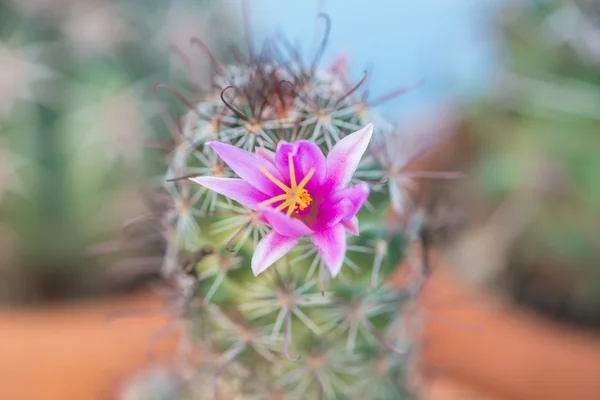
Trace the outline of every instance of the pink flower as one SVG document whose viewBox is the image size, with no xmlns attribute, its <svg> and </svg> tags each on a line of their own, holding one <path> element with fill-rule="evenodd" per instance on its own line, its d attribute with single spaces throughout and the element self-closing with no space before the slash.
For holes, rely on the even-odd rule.
<svg viewBox="0 0 600 400">
<path fill-rule="evenodd" d="M 231 145 L 219 142 L 207 143 L 240 178 L 198 177 L 190 179 L 207 188 L 230 198 L 259 213 L 260 221 L 271 227 L 272 231 L 263 237 L 256 247 L 251 264 L 254 275 L 258 275 L 291 250 L 303 236 L 310 236 L 331 274 L 335 276 L 340 272 L 346 253 L 346 231 L 358 236 L 358 220 L 355 216 L 369 195 L 369 189 L 365 182 L 347 187 L 372 136 L 372 124 L 343 138 L 332 148 L 326 158 L 317 144 L 303 140 L 292 143 L 280 142 L 275 153 L 260 148 L 253 154 Z"/>
</svg>

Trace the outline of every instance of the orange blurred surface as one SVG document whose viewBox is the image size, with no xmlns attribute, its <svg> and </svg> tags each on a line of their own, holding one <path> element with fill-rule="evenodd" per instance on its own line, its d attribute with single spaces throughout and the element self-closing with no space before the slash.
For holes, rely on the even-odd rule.
<svg viewBox="0 0 600 400">
<path fill-rule="evenodd" d="M 158 309 L 165 305 L 158 296 L 147 291 L 142 291 L 131 295 L 108 299 L 86 300 L 79 303 L 19 309 L 0 308 L 0 399 L 13 400 L 100 400 L 116 399 L 119 388 L 126 380 L 137 372 L 158 363 L 172 361 L 177 347 L 179 332 L 175 330 L 161 338 L 153 348 L 153 357 L 149 358 L 147 354 L 148 344 L 154 334 L 169 321 L 169 315 L 163 312 L 148 316 L 138 316 L 107 321 L 111 313 L 150 307 Z"/>
<path fill-rule="evenodd" d="M 478 390 L 463 399 L 489 399 L 480 393 L 495 395 L 494 399 L 527 400 L 595 400 L 600 399 L 600 335 L 565 326 L 499 303 L 490 301 L 489 296 L 464 286 L 444 269 L 437 269 L 426 284 L 420 301 L 421 305 L 428 313 L 424 341 L 422 366 L 436 371 L 428 386 L 433 389 L 440 385 L 445 388 L 456 389 L 458 383 Z M 429 400 L 450 400 L 462 398 L 440 390 L 436 393 L 430 393 Z"/>
<path fill-rule="evenodd" d="M 425 400 L 525 400 L 600 399 L 600 337 L 557 324 L 490 301 L 487 296 L 464 287 L 444 269 L 437 269 L 426 284 L 420 304 L 428 313 L 422 364 L 424 370 L 433 369 L 433 374 L 428 374 L 424 394 Z M 153 335 L 166 324 L 170 316 L 166 314 L 119 319 L 108 323 L 107 318 L 112 313 L 144 308 L 160 308 L 164 301 L 149 292 L 139 292 L 132 295 L 111 299 L 88 300 L 75 305 L 47 306 L 42 308 L 16 309 L 0 308 L 0 399 L 19 400 L 101 400 L 116 399 L 121 384 L 138 372 L 160 362 L 172 363 L 179 338 L 178 331 L 170 333 L 155 345 L 153 359 L 147 357 L 147 346 Z M 400 274 L 397 278 L 400 284 L 409 277 Z"/>
<path fill-rule="evenodd" d="M 504 398 L 493 396 L 483 392 L 468 384 L 459 380 L 448 377 L 441 377 L 428 384 L 422 395 L 424 400 L 504 400 Z"/>
</svg>

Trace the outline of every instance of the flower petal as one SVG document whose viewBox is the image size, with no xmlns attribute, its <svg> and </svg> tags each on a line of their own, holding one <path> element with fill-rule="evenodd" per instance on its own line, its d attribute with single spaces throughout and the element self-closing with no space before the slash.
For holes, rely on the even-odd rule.
<svg viewBox="0 0 600 400">
<path fill-rule="evenodd" d="M 348 200 L 351 204 L 348 210 L 348 213 L 344 216 L 344 220 L 348 219 L 354 216 L 360 209 L 368 197 L 370 193 L 370 188 L 365 182 L 361 182 L 355 185 L 338 191 L 334 193 L 333 197 L 334 201 L 338 199 L 343 199 Z"/>
<path fill-rule="evenodd" d="M 344 261 L 346 250 L 346 236 L 344 228 L 340 223 L 327 230 L 315 233 L 312 237 L 312 241 L 318 250 L 323 260 L 333 277 L 338 275 L 342 267 Z"/>
<path fill-rule="evenodd" d="M 260 240 L 255 249 L 251 262 L 251 267 L 254 274 L 256 276 L 266 270 L 270 266 L 290 251 L 291 251 L 298 242 L 297 238 L 283 236 L 274 231 L 271 231 Z"/>
<path fill-rule="evenodd" d="M 274 165 L 262 158 L 229 144 L 213 141 L 206 144 L 215 151 L 232 170 L 241 178 L 262 192 L 272 195 L 281 194 L 283 189 L 277 187 L 258 167 L 262 167 L 276 178 L 282 180 L 281 176 Z"/>
<path fill-rule="evenodd" d="M 334 145 L 327 157 L 327 177 L 328 183 L 334 189 L 345 187 L 350 181 L 363 155 L 366 150 L 372 135 L 373 129 L 372 123 L 364 128 L 347 136 Z"/>
<path fill-rule="evenodd" d="M 357 217 L 353 215 L 353 217 L 347 220 L 342 220 L 341 223 L 347 231 L 353 235 L 358 236 L 359 234 L 359 221 Z"/>
<path fill-rule="evenodd" d="M 275 164 L 275 153 L 272 151 L 262 147 L 257 147 L 255 150 L 255 154 L 259 157 L 271 163 L 271 164 Z"/>
<path fill-rule="evenodd" d="M 326 202 L 319 207 L 318 215 L 309 225 L 314 231 L 322 231 L 330 228 L 349 216 L 353 206 L 352 202 L 347 199 L 342 199 L 335 202 Z"/>
<path fill-rule="evenodd" d="M 296 218 L 289 217 L 281 211 L 278 211 L 273 208 L 266 206 L 259 206 L 257 211 L 264 217 L 273 230 L 284 236 L 291 237 L 299 237 L 309 235 L 313 233 L 313 230 L 308 227 L 304 222 Z"/>
<path fill-rule="evenodd" d="M 251 185 L 241 179 L 233 178 L 205 177 L 193 177 L 190 180 L 231 199 L 238 202 L 244 206 L 255 211 L 259 204 L 269 198 L 269 196 L 256 189 Z"/>
<path fill-rule="evenodd" d="M 266 220 L 262 214 L 256 214 L 258 215 L 254 216 L 253 222 L 263 224 L 268 225 L 268 221 Z"/>
<path fill-rule="evenodd" d="M 323 183 L 326 176 L 327 168 L 326 160 L 321 149 L 314 143 L 304 140 L 300 140 L 293 143 L 281 142 L 278 144 L 275 156 L 275 163 L 280 172 L 287 177 L 289 174 L 289 167 L 288 154 L 291 153 L 293 157 L 297 182 L 299 182 L 308 174 L 310 170 L 314 168 L 314 174 L 306 186 L 307 190 L 311 191 L 312 186 L 319 185 Z"/>
</svg>

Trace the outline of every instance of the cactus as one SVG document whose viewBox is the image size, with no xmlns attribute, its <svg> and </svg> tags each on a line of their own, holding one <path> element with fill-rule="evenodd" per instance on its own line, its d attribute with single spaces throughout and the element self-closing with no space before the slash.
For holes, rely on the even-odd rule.
<svg viewBox="0 0 600 400">
<path fill-rule="evenodd" d="M 320 63 L 332 23 L 327 15 L 320 15 L 326 31 L 313 59 L 306 62 L 284 38 L 268 41 L 259 54 L 250 43 L 246 56 L 234 45 L 233 63 L 220 63 L 198 37 L 190 43 L 204 52 L 211 63 L 212 75 L 210 90 L 194 90 L 190 99 L 168 83 L 158 83 L 155 88 L 175 96 L 190 109 L 182 118 L 166 118 L 175 138 L 158 192 L 161 200 L 164 196 L 162 226 L 168 245 L 162 273 L 179 284 L 187 329 L 185 344 L 198 346 L 203 354 L 191 383 L 204 382 L 197 398 L 317 399 L 397 399 L 410 397 L 403 378 L 409 346 L 402 332 L 403 318 L 400 308 L 412 292 L 393 288 L 389 277 L 402 255 L 406 236 L 389 215 L 408 215 L 407 185 L 419 178 L 456 178 L 455 173 L 406 171 L 405 167 L 421 154 L 426 145 L 403 135 L 371 112 L 371 106 L 380 100 L 367 101 L 365 93 L 358 94 L 368 74 L 353 84 L 339 62 L 326 69 Z M 360 235 L 353 214 L 347 215 L 331 229 L 321 227 L 322 213 L 308 223 L 312 202 L 320 192 L 324 198 L 336 193 L 315 187 L 318 174 L 333 174 L 336 162 L 357 163 L 371 136 L 370 144 L 355 171 L 344 198 L 363 197 L 354 203 L 360 225 Z M 282 194 L 266 194 L 269 183 Z M 333 245 L 322 238 L 331 233 Z M 356 235 L 347 237 L 342 226 Z M 403 90 L 381 98 L 385 100 Z"/>
</svg>

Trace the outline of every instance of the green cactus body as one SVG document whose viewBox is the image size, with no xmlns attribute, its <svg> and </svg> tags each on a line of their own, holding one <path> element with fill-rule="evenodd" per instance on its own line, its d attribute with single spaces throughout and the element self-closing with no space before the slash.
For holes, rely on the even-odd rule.
<svg viewBox="0 0 600 400">
<path fill-rule="evenodd" d="M 274 49 L 226 66 L 215 61 L 211 89 L 193 101 L 183 99 L 191 108 L 182 120 L 177 142 L 170 154 L 163 190 L 170 195 L 171 202 L 164 214 L 163 224 L 169 247 L 164 264 L 164 276 L 176 278 L 195 289 L 189 292 L 190 308 L 188 338 L 206 354 L 197 368 L 212 389 L 202 388 L 198 398 L 315 399 L 392 399 L 409 398 L 404 387 L 402 367 L 408 349 L 405 344 L 393 343 L 389 331 L 402 325 L 399 309 L 407 294 L 391 288 L 388 279 L 402 252 L 402 236 L 397 227 L 386 228 L 386 211 L 390 209 L 384 158 L 378 152 L 398 141 L 387 124 L 376 119 L 373 143 L 355 173 L 354 181 L 366 180 L 372 189 L 368 202 L 358 214 L 361 224 L 361 235 L 349 238 L 344 266 L 337 278 L 331 279 L 317 250 L 310 240 L 304 239 L 289 253 L 256 278 L 251 272 L 250 260 L 259 241 L 270 229 L 257 218 L 256 212 L 187 179 L 196 176 L 233 177 L 237 176 L 206 143 L 216 141 L 230 144 L 248 151 L 275 151 L 278 143 L 308 140 L 318 145 L 325 155 L 339 141 L 373 121 L 364 98 L 355 91 L 361 85 L 349 83 L 343 72 L 318 66 L 319 54 L 311 65 L 303 65 L 292 51 L 288 59 Z M 212 253 L 198 259 L 193 256 L 203 248 L 212 248 Z M 169 85 L 158 84 L 179 97 L 180 93 Z"/>
</svg>

